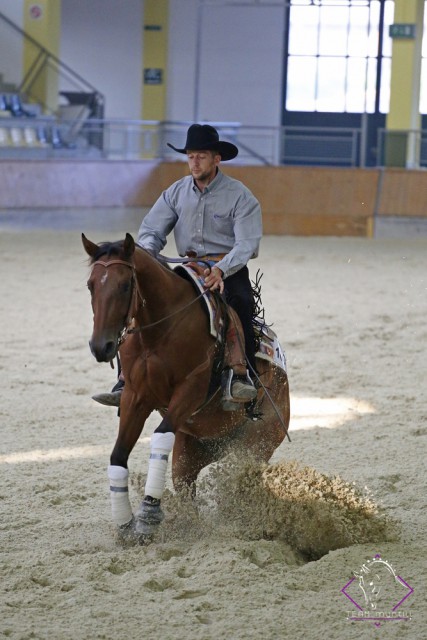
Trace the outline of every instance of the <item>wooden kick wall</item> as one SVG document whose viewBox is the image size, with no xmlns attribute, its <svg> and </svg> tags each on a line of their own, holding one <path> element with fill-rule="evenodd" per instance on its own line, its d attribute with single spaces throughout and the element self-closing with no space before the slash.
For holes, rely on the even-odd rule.
<svg viewBox="0 0 427 640">
<path fill-rule="evenodd" d="M 375 216 L 396 216 L 427 217 L 427 172 L 422 170 L 329 168 L 319 167 L 264 167 L 229 165 L 225 163 L 221 166 L 225 173 L 245 183 L 262 203 L 264 233 L 277 235 L 330 236 L 348 236 L 371 237 Z M 166 187 L 187 173 L 187 166 L 184 162 L 161 163 L 153 161 L 95 161 L 87 162 L 63 160 L 37 161 L 0 160 L 0 210 L 79 207 L 149 207 Z"/>
</svg>

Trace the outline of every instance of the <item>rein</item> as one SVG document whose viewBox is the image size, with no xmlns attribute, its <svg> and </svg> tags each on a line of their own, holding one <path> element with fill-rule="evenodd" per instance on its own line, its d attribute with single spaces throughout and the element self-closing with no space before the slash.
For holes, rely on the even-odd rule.
<svg viewBox="0 0 427 640">
<path fill-rule="evenodd" d="M 184 306 L 168 315 L 154 322 L 145 325 L 138 328 L 132 328 L 127 330 L 127 334 L 132 334 L 157 325 L 171 318 L 180 313 L 188 308 L 209 292 L 209 290 L 207 290 L 200 294 L 195 298 Z"/>
</svg>

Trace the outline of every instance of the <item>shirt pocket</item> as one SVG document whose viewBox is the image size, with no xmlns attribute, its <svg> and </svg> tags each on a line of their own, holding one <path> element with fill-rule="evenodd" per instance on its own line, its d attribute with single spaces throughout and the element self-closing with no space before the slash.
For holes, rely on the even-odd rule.
<svg viewBox="0 0 427 640">
<path fill-rule="evenodd" d="M 219 235 L 225 235 L 229 237 L 234 235 L 234 221 L 232 211 L 226 212 L 216 212 L 212 213 L 213 227 Z"/>
</svg>

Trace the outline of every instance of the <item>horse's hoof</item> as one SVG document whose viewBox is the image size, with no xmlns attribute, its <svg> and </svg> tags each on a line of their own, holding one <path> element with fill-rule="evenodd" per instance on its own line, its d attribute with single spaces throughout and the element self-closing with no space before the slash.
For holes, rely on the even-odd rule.
<svg viewBox="0 0 427 640">
<path fill-rule="evenodd" d="M 135 530 L 138 536 L 151 538 L 156 531 L 157 531 L 160 524 L 164 518 L 164 514 L 160 506 L 160 501 L 150 502 L 152 501 L 143 500 L 141 505 L 135 516 Z"/>
<path fill-rule="evenodd" d="M 120 542 L 126 545 L 136 545 L 134 544 L 144 545 L 149 544 L 152 540 L 152 533 L 148 533 L 148 529 L 141 527 L 137 519 L 133 516 L 131 520 L 127 523 L 118 527 L 117 532 Z"/>
<path fill-rule="evenodd" d="M 131 520 L 127 523 L 123 525 L 117 527 L 117 531 L 119 539 L 123 542 L 136 542 L 137 540 L 136 525 L 135 527 L 136 522 L 134 516 L 132 516 Z"/>
</svg>

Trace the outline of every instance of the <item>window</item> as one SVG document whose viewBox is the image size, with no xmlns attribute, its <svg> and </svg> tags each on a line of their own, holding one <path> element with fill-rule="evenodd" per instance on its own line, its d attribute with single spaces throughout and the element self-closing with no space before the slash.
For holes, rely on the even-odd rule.
<svg viewBox="0 0 427 640">
<path fill-rule="evenodd" d="M 389 107 L 391 63 L 391 39 L 388 34 L 389 26 L 393 22 L 394 0 L 290 0 L 286 98 L 286 110 L 291 111 L 305 111 L 363 113 L 387 112 Z M 427 62 L 423 73 L 427 74 Z"/>
</svg>

